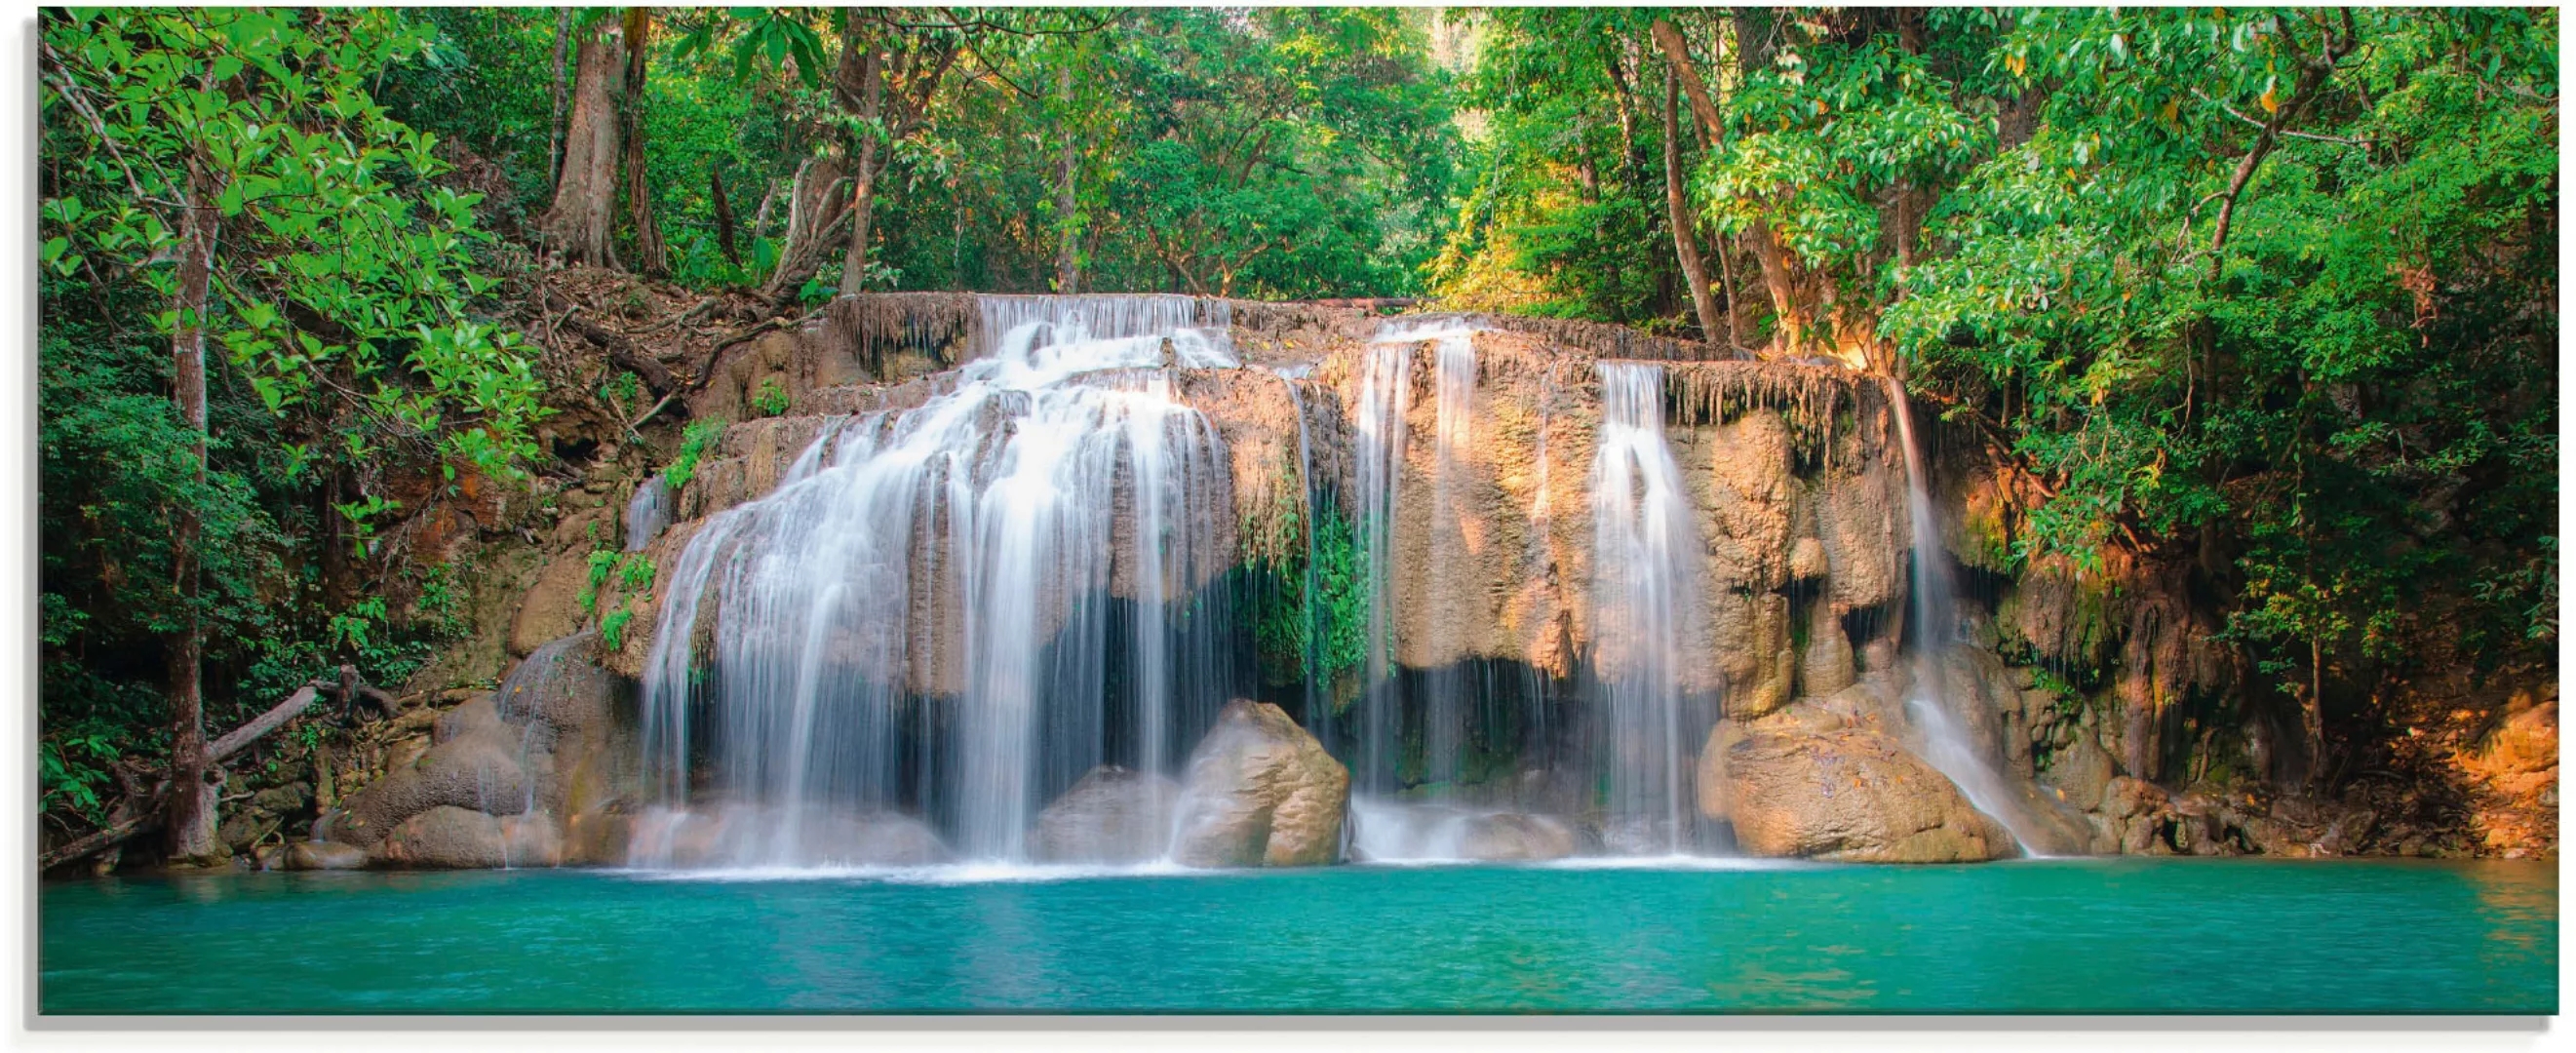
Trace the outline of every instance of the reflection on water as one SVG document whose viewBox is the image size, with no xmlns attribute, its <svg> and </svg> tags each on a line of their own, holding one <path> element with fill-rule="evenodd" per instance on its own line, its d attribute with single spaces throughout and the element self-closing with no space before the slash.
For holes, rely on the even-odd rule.
<svg viewBox="0 0 2576 1053">
<path fill-rule="evenodd" d="M 848 875 L 781 880 L 688 881 L 630 873 L 284 874 L 58 884 L 41 891 L 40 1003 L 46 1012 L 1226 1011 L 2485 1012 L 2556 1012 L 2556 877 L 2553 865 L 2089 859 L 1965 867 L 1566 868 L 1546 867 L 1341 868 L 1232 874 L 1183 873 Z"/>
</svg>

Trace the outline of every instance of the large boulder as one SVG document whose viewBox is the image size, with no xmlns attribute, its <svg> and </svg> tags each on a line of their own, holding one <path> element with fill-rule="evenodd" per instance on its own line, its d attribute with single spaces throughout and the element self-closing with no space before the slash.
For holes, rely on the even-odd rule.
<svg viewBox="0 0 2576 1053">
<path fill-rule="evenodd" d="M 1722 770 L 1731 783 L 1726 797 L 1738 844 L 1753 855 L 1883 863 L 1939 863 L 1987 861 L 2016 854 L 2016 843 L 2001 823 L 1977 811 L 1947 778 L 1885 734 L 1862 728 L 1820 729 L 1812 727 L 1756 727 L 1726 747 Z"/>
<path fill-rule="evenodd" d="M 377 865 L 429 869 L 447 869 L 557 866 L 561 861 L 561 843 L 555 825 L 545 817 L 501 816 L 443 804 L 410 817 L 386 833 L 368 853 L 369 860 Z"/>
<path fill-rule="evenodd" d="M 1322 865 L 1339 859 L 1348 804 L 1349 774 L 1316 740 L 1275 705 L 1239 699 L 1229 703 L 1192 755 L 1182 800 L 1175 856 L 1184 865 L 1203 867 Z"/>
<path fill-rule="evenodd" d="M 517 745 L 496 728 L 449 739 L 432 746 L 410 764 L 400 766 L 347 802 L 345 809 L 316 821 L 316 838 L 369 847 L 407 819 L 439 807 L 470 809 L 490 816 L 513 815 L 525 811 L 529 802 L 529 783 L 521 766 Z"/>
<path fill-rule="evenodd" d="M 582 633 L 539 646 L 493 693 L 472 695 L 431 720 L 431 745 L 415 755 L 396 758 L 387 774 L 314 822 L 312 839 L 367 849 L 378 863 L 401 866 L 553 865 L 562 858 L 562 817 L 599 811 L 616 803 L 633 779 L 634 750 L 614 719 L 624 682 L 597 664 L 596 634 Z M 497 845 L 503 818 L 512 818 L 508 863 L 477 864 L 466 860 L 504 857 Z M 411 845 L 388 847 L 381 843 L 408 823 Z M 444 808 L 483 817 L 477 821 L 446 813 L 411 824 Z"/>
<path fill-rule="evenodd" d="M 1105 764 L 1092 770 L 1042 812 L 1027 837 L 1028 854 L 1034 861 L 1054 863 L 1135 863 L 1163 858 L 1171 847 L 1174 810 L 1182 788 L 1172 779 Z"/>
</svg>

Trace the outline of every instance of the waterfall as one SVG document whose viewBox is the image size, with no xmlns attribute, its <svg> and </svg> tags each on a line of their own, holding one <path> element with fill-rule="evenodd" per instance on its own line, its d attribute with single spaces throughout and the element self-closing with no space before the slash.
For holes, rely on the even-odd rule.
<svg viewBox="0 0 2576 1053">
<path fill-rule="evenodd" d="M 684 812 L 704 804 L 730 808 L 717 859 L 737 865 L 801 866 L 850 861 L 853 817 L 914 809 L 942 819 L 963 858 L 1016 861 L 1037 804 L 1099 763 L 1114 761 L 1150 773 L 1168 773 L 1187 712 L 1213 713 L 1229 691 L 1217 617 L 1181 618 L 1174 612 L 1224 564 L 1207 531 L 1232 517 L 1224 451 L 1211 423 L 1173 397 L 1170 369 L 1234 366 L 1224 303 L 1169 296 L 995 297 L 980 297 L 981 345 L 952 390 L 914 409 L 866 414 L 825 429 L 768 496 L 716 514 L 691 540 L 673 571 L 643 678 L 645 744 L 663 805 Z M 668 864 L 667 849 L 639 840 L 638 863 Z M 935 697 L 917 689 L 924 680 L 945 685 Z"/>
<path fill-rule="evenodd" d="M 670 511 L 667 488 L 662 475 L 656 474 L 637 487 L 628 505 L 625 522 L 626 532 L 624 550 L 629 552 L 640 551 L 649 545 L 668 524 Z"/>
<path fill-rule="evenodd" d="M 1592 480 L 1595 545 L 1596 671 L 1602 685 L 1608 746 L 1605 836 L 1614 850 L 1630 854 L 1679 854 L 1691 848 L 1697 803 L 1689 797 L 1692 759 L 1707 724 L 1692 711 L 1686 675 L 1692 655 L 1708 646 L 1698 602 L 1702 550 L 1686 489 L 1663 432 L 1664 376 L 1659 364 L 1602 362 L 1597 365 L 1603 413 Z"/>
<path fill-rule="evenodd" d="M 1382 792 L 1395 789 L 1394 759 L 1388 752 L 1398 739 L 1390 665 L 1393 631 L 1389 589 L 1396 496 L 1404 459 L 1405 419 L 1410 400 L 1413 348 L 1397 341 L 1402 330 L 1388 325 L 1365 350 L 1361 396 L 1354 421 L 1360 534 L 1369 584 L 1366 679 L 1359 730 L 1361 746 L 1353 789 Z"/>
<path fill-rule="evenodd" d="M 2024 817 L 2008 804 L 2012 797 L 1991 763 L 1980 754 L 1961 727 L 1943 690 L 1945 661 L 1955 642 L 1956 609 L 1946 555 L 1942 550 L 1928 492 L 1928 478 L 1911 419 L 1909 402 L 1901 383 L 1892 378 L 1886 382 L 1907 466 L 1907 500 L 1912 543 L 1912 608 L 1917 627 L 1914 686 L 1906 708 L 1925 736 L 1924 759 L 1955 783 L 1975 808 L 2005 824 L 2025 854 L 2033 854 Z"/>
<path fill-rule="evenodd" d="M 1481 327 L 1460 318 L 1384 322 L 1365 348 L 1361 393 L 1354 421 L 1361 534 L 1370 584 L 1368 677 L 1359 733 L 1363 742 L 1353 784 L 1357 790 L 1388 794 L 1400 786 L 1396 769 L 1403 739 L 1399 688 L 1392 665 L 1396 640 L 1392 590 L 1395 579 L 1394 547 L 1406 455 L 1417 345 L 1434 344 L 1434 451 L 1428 531 L 1430 566 L 1422 569 L 1426 579 L 1460 566 L 1466 557 L 1457 502 L 1471 451 L 1477 362 L 1472 337 Z M 1448 668 L 1432 673 L 1424 706 L 1424 779 L 1438 783 L 1455 777 L 1464 746 L 1466 685 L 1462 668 Z M 1463 622 L 1458 613 L 1425 608 L 1425 622 L 1434 633 L 1447 633 Z M 1463 652 L 1463 640 L 1440 639 L 1425 642 L 1441 653 Z M 1435 586 L 1428 590 L 1435 602 L 1445 602 L 1446 591 Z"/>
</svg>

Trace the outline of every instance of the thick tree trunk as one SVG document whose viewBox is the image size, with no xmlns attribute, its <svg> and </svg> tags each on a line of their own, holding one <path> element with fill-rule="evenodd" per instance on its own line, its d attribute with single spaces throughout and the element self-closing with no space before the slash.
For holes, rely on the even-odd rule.
<svg viewBox="0 0 2576 1053">
<path fill-rule="evenodd" d="M 560 179 L 565 115 L 568 47 L 572 34 L 572 8 L 558 8 L 557 29 L 553 53 L 552 74 L 549 84 L 551 107 L 548 150 L 548 176 L 550 189 Z"/>
<path fill-rule="evenodd" d="M 1710 289 L 1706 268 L 1698 250 L 1684 188 L 1680 152 L 1680 126 L 1678 120 L 1678 77 L 1668 63 L 1664 104 L 1662 108 L 1663 154 L 1666 197 L 1677 257 L 1688 284 L 1692 301 L 1704 341 L 1712 343 L 1719 339 L 1716 308 Z"/>
<path fill-rule="evenodd" d="M 619 24 L 603 18 L 583 33 L 579 47 L 573 99 L 561 173 L 553 202 L 541 225 L 542 242 L 565 263 L 617 267 L 611 239 L 619 161 L 619 125 L 614 96 L 624 65 Z"/>
<path fill-rule="evenodd" d="M 173 789 L 167 825 L 170 854 L 175 859 L 206 860 L 222 852 L 216 836 L 220 773 L 210 760 L 204 728 L 202 684 L 202 627 L 197 606 L 201 572 L 198 550 L 202 527 L 191 494 L 173 504 L 172 547 L 175 583 L 179 598 L 179 627 L 167 646 L 167 696 L 171 707 Z M 192 434 L 191 460 L 197 482 L 205 480 L 208 424 L 205 351 L 212 268 L 219 217 L 211 202 L 221 193 L 213 178 L 192 160 L 189 175 L 189 207 L 184 211 L 177 249 L 174 301 L 177 319 L 172 338 L 175 407 Z"/>
<path fill-rule="evenodd" d="M 860 291 L 865 278 L 877 178 L 885 153 L 871 130 L 860 131 L 852 153 L 854 159 L 851 239 L 844 260 L 839 292 L 846 294 Z M 863 35 L 855 35 L 843 54 L 838 77 L 845 93 L 854 76 L 859 87 L 857 117 L 878 130 L 886 128 L 884 100 L 885 79 L 884 62 L 872 42 Z"/>
<path fill-rule="evenodd" d="M 643 130 L 643 115 L 652 18 L 650 8 L 627 8 L 624 32 L 627 57 L 623 89 L 624 161 L 630 218 L 634 229 L 638 270 L 647 276 L 660 277 L 668 275 L 668 250 L 654 217 Z"/>
<path fill-rule="evenodd" d="M 1076 215 L 1078 146 L 1068 128 L 1062 135 L 1058 170 L 1057 212 L 1059 243 L 1056 271 L 1056 292 L 1065 296 L 1078 292 L 1078 245 L 1080 230 Z M 1059 99 L 1070 105 L 1072 93 L 1071 69 L 1067 67 L 1059 70 L 1058 87 Z"/>
</svg>

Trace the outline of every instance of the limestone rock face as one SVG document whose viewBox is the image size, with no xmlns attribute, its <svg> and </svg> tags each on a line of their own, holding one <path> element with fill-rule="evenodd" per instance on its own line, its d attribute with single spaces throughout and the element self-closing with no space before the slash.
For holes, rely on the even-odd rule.
<svg viewBox="0 0 2576 1053">
<path fill-rule="evenodd" d="M 2053 755 L 2050 767 L 2043 777 L 2055 789 L 2066 804 L 2083 811 L 2092 811 L 2104 805 L 2107 785 L 2117 773 L 2115 762 L 2108 752 L 2101 747 L 2090 732 L 2080 730 L 2071 744 Z"/>
<path fill-rule="evenodd" d="M 526 594 L 511 621 L 508 645 L 511 654 L 521 656 L 531 653 L 549 641 L 570 635 L 580 629 L 584 614 L 578 603 L 579 593 L 588 579 L 587 552 L 570 551 L 549 561 L 540 574 L 533 589 Z"/>
<path fill-rule="evenodd" d="M 562 824 L 567 816 L 601 809 L 618 799 L 632 779 L 636 753 L 614 716 L 624 684 L 596 663 L 595 635 L 583 634 L 548 643 L 520 664 L 494 694 L 475 696 L 434 718 L 431 745 L 314 822 L 314 841 L 362 849 L 380 865 L 442 867 L 557 865 L 564 860 Z"/>
<path fill-rule="evenodd" d="M 431 747 L 413 763 L 394 769 L 383 779 L 349 801 L 344 811 L 317 823 L 317 834 L 333 841 L 371 848 L 397 825 L 414 816 L 439 807 L 467 809 L 489 816 L 518 814 L 527 808 L 529 781 L 519 762 L 515 743 L 494 729 L 450 738 Z"/>
<path fill-rule="evenodd" d="M 1820 613 L 1813 619 L 1806 651 L 1802 657 L 1799 681 L 1802 695 L 1813 697 L 1829 696 L 1851 685 L 1856 679 L 1853 651 L 1839 619 Z"/>
<path fill-rule="evenodd" d="M 1339 859 L 1348 806 L 1349 772 L 1277 706 L 1239 699 L 1228 704 L 1192 755 L 1182 799 L 1175 857 L 1185 865 L 1202 867 L 1323 865 Z"/>
<path fill-rule="evenodd" d="M 1755 728 L 1725 750 L 1724 771 L 1730 781 L 1731 815 L 1739 845 L 1754 855 L 1859 862 L 1908 863 L 1977 862 L 2015 855 L 2015 841 L 2000 823 L 1976 811 L 1948 779 L 1885 735 L 1858 728 L 1817 732 Z"/>
<path fill-rule="evenodd" d="M 1042 812 L 1027 837 L 1029 856 L 1036 861 L 1056 863 L 1133 863 L 1162 858 L 1170 846 L 1174 809 L 1182 788 L 1171 779 L 1106 764 L 1092 770 Z"/>
</svg>

